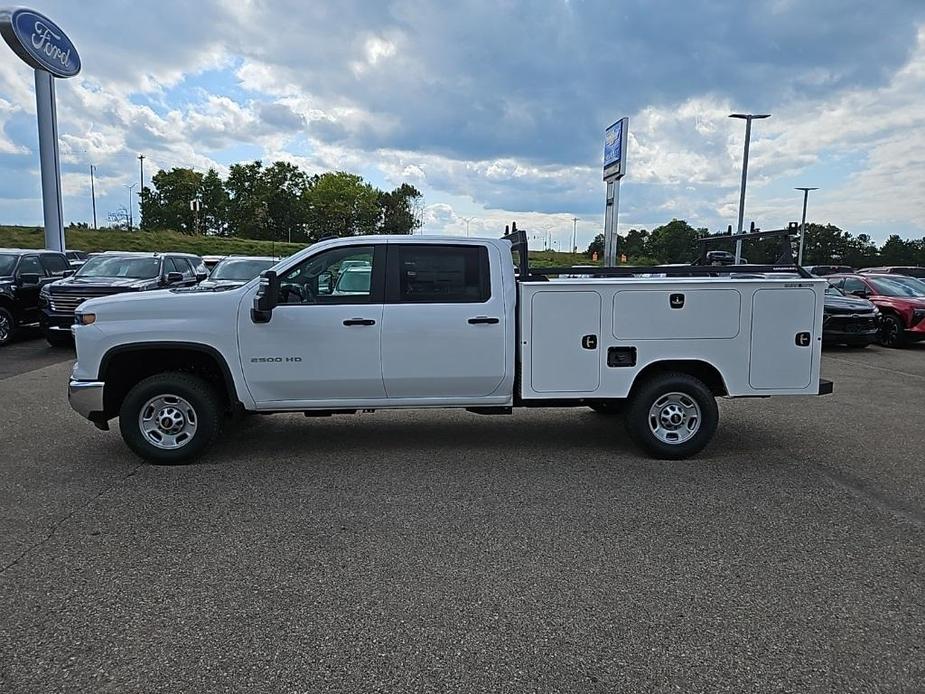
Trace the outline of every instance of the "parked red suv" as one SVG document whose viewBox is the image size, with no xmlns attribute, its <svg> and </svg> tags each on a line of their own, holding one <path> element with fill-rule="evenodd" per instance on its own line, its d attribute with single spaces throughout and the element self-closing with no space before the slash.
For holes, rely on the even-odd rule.
<svg viewBox="0 0 925 694">
<path fill-rule="evenodd" d="M 925 283 L 917 279 L 895 275 L 855 274 L 850 275 L 838 274 L 826 277 L 829 283 L 847 293 L 869 299 L 880 309 L 882 316 L 879 340 L 882 345 L 890 347 L 898 347 L 907 342 L 925 340 Z"/>
</svg>

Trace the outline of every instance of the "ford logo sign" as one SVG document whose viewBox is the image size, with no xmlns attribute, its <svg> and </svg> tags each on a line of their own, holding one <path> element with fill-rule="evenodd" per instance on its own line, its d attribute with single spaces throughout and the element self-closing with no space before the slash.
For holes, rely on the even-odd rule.
<svg viewBox="0 0 925 694">
<path fill-rule="evenodd" d="M 79 73 L 81 66 L 79 55 L 74 45 L 62 30 L 48 18 L 34 11 L 23 8 L 0 10 L 0 33 L 13 50 L 22 60 L 35 69 L 43 70 L 59 78 L 73 77 Z"/>
</svg>

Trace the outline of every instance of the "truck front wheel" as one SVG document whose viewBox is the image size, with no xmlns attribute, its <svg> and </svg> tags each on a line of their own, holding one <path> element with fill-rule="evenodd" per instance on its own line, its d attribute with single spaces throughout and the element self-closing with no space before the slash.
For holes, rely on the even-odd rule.
<svg viewBox="0 0 925 694">
<path fill-rule="evenodd" d="M 125 442 L 137 455 L 154 464 L 169 465 L 189 462 L 206 450 L 219 431 L 222 412 L 221 405 L 213 387 L 205 380 L 186 373 L 161 373 L 142 380 L 129 391 L 120 408 L 120 431 Z"/>
<path fill-rule="evenodd" d="M 631 398 L 626 420 L 626 427 L 631 437 L 652 456 L 661 459 L 675 460 L 687 458 L 700 452 L 711 440 L 717 427 L 719 415 L 714 395 L 702 381 L 690 375 L 681 373 L 664 373 L 645 380 Z"/>
</svg>

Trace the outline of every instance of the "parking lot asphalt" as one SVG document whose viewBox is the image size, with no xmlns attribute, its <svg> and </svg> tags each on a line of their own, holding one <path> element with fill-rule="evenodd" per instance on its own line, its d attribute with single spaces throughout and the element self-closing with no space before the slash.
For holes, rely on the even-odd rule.
<svg viewBox="0 0 925 694">
<path fill-rule="evenodd" d="M 190 467 L 160 468 L 141 464 L 123 446 L 117 432 L 99 432 L 68 409 L 63 392 L 71 360 L 45 367 L 46 346 L 35 340 L 38 367 L 0 381 L 0 692 L 405 692 L 675 692 L 915 692 L 925 683 L 925 455 L 925 348 L 828 351 L 822 375 L 835 381 L 836 394 L 822 398 L 722 401 L 718 438 L 699 459 L 673 464 L 644 458 L 627 441 L 620 422 L 582 409 L 517 411 L 513 417 L 484 417 L 456 411 L 381 412 L 344 418 L 254 417 L 230 429 L 207 459 Z"/>
</svg>

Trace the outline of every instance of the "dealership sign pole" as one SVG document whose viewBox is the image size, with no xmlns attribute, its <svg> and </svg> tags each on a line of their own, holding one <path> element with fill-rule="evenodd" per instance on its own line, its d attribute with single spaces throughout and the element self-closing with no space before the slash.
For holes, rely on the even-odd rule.
<svg viewBox="0 0 925 694">
<path fill-rule="evenodd" d="M 626 172 L 626 157 L 628 133 L 628 117 L 624 117 L 613 124 L 605 130 L 605 137 L 603 171 L 603 179 L 606 183 L 606 196 L 604 242 L 604 267 L 616 266 L 617 257 L 619 194 L 620 181 Z"/>
<path fill-rule="evenodd" d="M 81 66 L 80 58 L 72 42 L 56 24 L 41 14 L 25 8 L 0 10 L 0 33 L 16 54 L 28 65 L 34 69 L 44 216 L 45 248 L 60 251 L 65 249 L 55 93 L 55 79 L 72 77 L 79 73 Z"/>
</svg>

